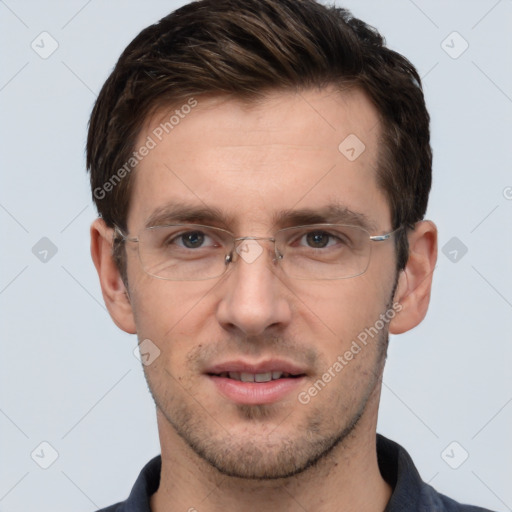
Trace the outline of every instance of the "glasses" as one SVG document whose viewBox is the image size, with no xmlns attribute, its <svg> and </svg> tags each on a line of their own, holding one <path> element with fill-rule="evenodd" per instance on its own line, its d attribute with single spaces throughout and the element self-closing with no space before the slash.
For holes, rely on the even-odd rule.
<svg viewBox="0 0 512 512">
<path fill-rule="evenodd" d="M 251 263 L 258 259 L 264 251 L 262 242 L 273 242 L 273 262 L 279 264 L 286 275 L 292 278 L 310 280 L 327 280 L 344 279 L 359 276 L 367 270 L 370 260 L 373 243 L 389 240 L 400 228 L 382 235 L 372 235 L 362 227 L 336 224 L 317 224 L 284 228 L 276 232 L 273 238 L 252 236 L 236 237 L 230 232 L 221 228 L 195 224 L 175 224 L 154 226 L 143 229 L 137 237 L 130 237 L 115 226 L 115 236 L 125 242 L 137 243 L 139 257 L 143 270 L 148 274 L 156 278 L 175 281 L 195 281 L 212 279 L 223 275 L 239 257 L 247 263 Z"/>
</svg>

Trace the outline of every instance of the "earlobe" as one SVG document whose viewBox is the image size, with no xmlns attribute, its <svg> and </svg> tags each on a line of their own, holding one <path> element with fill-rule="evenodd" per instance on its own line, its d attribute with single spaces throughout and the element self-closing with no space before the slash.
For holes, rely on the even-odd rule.
<svg viewBox="0 0 512 512">
<path fill-rule="evenodd" d="M 416 224 L 414 229 L 409 235 L 409 256 L 406 266 L 400 273 L 394 299 L 395 302 L 400 303 L 401 307 L 400 311 L 391 322 L 389 332 L 393 334 L 399 334 L 407 331 L 417 326 L 424 318 L 428 309 L 432 284 L 433 273 L 437 258 L 437 229 L 434 223 L 430 221 L 421 221 Z"/>
<path fill-rule="evenodd" d="M 112 248 L 113 230 L 106 225 L 103 219 L 98 218 L 94 221 L 90 228 L 91 238 L 91 255 L 99 277 L 103 297 L 108 310 L 115 324 L 121 329 L 131 334 L 135 334 L 136 330 L 132 307 L 130 302 L 129 295 L 113 257 Z"/>
</svg>

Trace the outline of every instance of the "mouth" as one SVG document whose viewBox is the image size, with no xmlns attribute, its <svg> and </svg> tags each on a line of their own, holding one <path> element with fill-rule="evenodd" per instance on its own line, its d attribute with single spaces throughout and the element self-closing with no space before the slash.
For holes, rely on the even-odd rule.
<svg viewBox="0 0 512 512">
<path fill-rule="evenodd" d="M 269 361 L 259 364 L 249 364 L 239 361 L 221 364 L 209 369 L 206 374 L 220 394 L 230 401 L 238 404 L 255 405 L 270 404 L 283 400 L 291 393 L 302 385 L 307 374 L 303 369 L 284 361 Z"/>
<path fill-rule="evenodd" d="M 225 378 L 248 383 L 248 382 L 263 383 L 282 379 L 299 378 L 306 374 L 293 374 L 281 371 L 277 371 L 272 371 L 261 373 L 254 373 L 230 371 L 225 371 L 217 374 L 213 373 L 209 373 L 208 375 L 218 377 Z"/>
</svg>

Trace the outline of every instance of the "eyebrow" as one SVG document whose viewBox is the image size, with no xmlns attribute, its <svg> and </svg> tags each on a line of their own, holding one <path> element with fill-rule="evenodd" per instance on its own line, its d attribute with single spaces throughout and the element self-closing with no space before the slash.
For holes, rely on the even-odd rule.
<svg viewBox="0 0 512 512">
<path fill-rule="evenodd" d="M 274 215 L 274 223 L 286 227 L 296 225 L 323 224 L 344 224 L 361 227 L 371 232 L 377 230 L 375 225 L 363 212 L 356 212 L 339 203 L 331 203 L 318 208 L 310 208 L 287 210 L 281 210 Z"/>
<path fill-rule="evenodd" d="M 285 209 L 275 212 L 272 216 L 273 227 L 278 228 L 315 224 L 346 224 L 360 227 L 372 232 L 376 230 L 375 224 L 362 212 L 356 212 L 339 203 L 331 203 L 318 208 Z M 193 205 L 186 203 L 173 201 L 155 209 L 146 220 L 145 227 L 151 227 L 168 224 L 179 223 L 195 223 L 220 226 L 228 230 L 235 224 L 235 217 L 227 214 L 217 208 L 204 205 Z"/>
<path fill-rule="evenodd" d="M 166 224 L 181 223 L 192 223 L 215 224 L 225 227 L 233 223 L 234 218 L 227 215 L 217 208 L 212 207 L 192 205 L 187 203 L 183 203 L 178 201 L 173 201 L 155 209 L 146 220 L 145 227 L 152 227 Z"/>
</svg>

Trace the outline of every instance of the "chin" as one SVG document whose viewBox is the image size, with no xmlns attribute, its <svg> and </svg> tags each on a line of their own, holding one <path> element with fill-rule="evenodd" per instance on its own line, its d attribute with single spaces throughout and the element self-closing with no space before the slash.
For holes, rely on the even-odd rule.
<svg viewBox="0 0 512 512">
<path fill-rule="evenodd" d="M 185 408 L 175 409 L 172 415 L 168 415 L 160 409 L 174 430 L 200 459 L 221 474 L 226 476 L 249 480 L 271 480 L 288 478 L 304 472 L 318 465 L 353 432 L 364 410 L 360 410 L 342 425 L 332 417 L 321 420 L 320 412 L 312 409 L 309 415 L 299 420 L 292 414 L 279 417 L 279 421 L 275 421 L 276 406 L 261 405 L 255 406 L 236 406 L 237 415 L 233 428 L 221 424 L 216 420 L 195 415 Z"/>
</svg>

